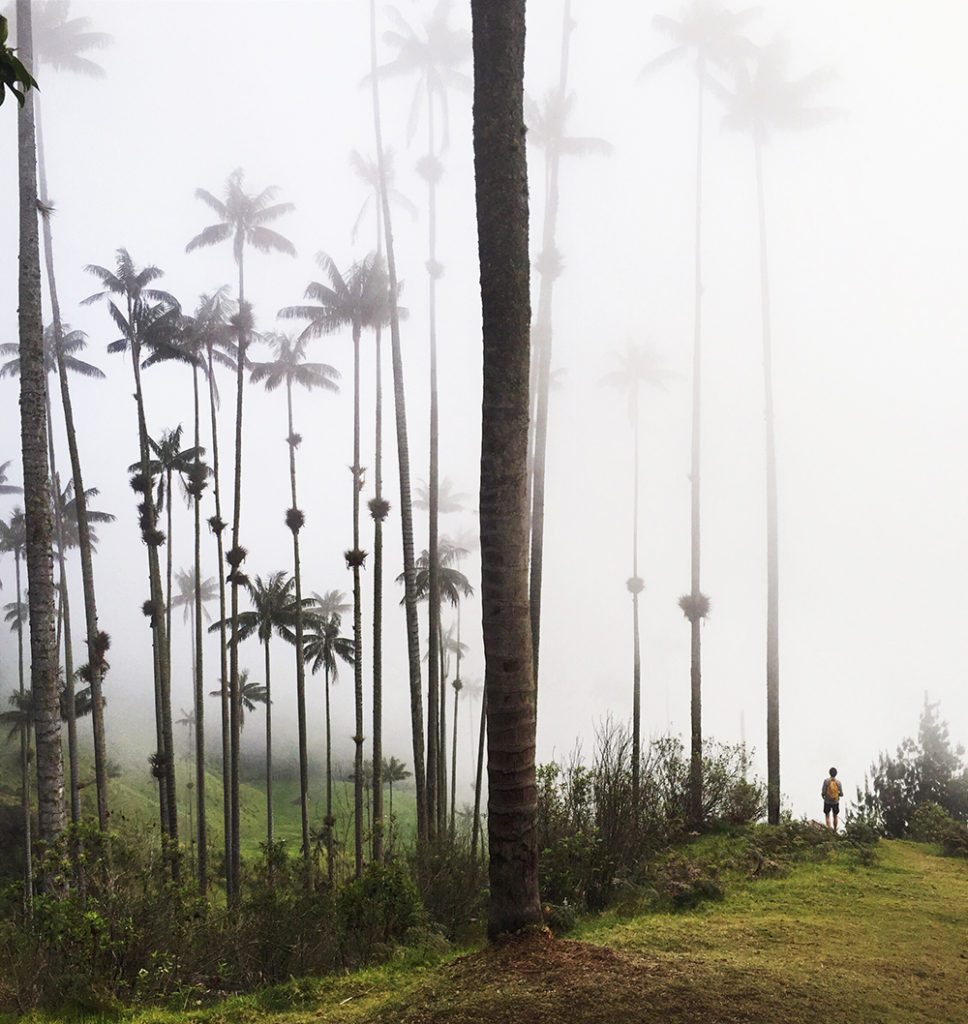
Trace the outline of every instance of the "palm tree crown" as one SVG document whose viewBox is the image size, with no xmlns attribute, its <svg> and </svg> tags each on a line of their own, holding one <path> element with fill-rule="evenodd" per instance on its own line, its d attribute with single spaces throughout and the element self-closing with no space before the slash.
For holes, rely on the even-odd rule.
<svg viewBox="0 0 968 1024">
<path fill-rule="evenodd" d="M 755 51 L 754 45 L 741 34 L 741 30 L 758 14 L 758 8 L 750 8 L 740 11 L 731 11 L 718 0 L 693 0 L 690 5 L 682 8 L 678 18 L 656 14 L 652 22 L 654 28 L 670 38 L 673 44 L 672 48 L 646 64 L 640 77 L 644 77 L 684 56 L 693 56 L 700 74 L 705 76 L 710 66 L 731 71 Z"/>
<path fill-rule="evenodd" d="M 236 264 L 241 261 L 246 243 L 262 253 L 282 252 L 295 256 L 296 250 L 290 241 L 265 225 L 294 209 L 293 203 L 272 203 L 279 190 L 273 185 L 256 194 L 247 193 L 243 187 L 243 170 L 237 169 L 228 177 L 221 200 L 205 189 L 196 189 L 195 195 L 218 214 L 219 221 L 205 228 L 186 245 L 186 252 L 221 243 L 231 238 Z"/>
<path fill-rule="evenodd" d="M 274 357 L 273 361 L 252 363 L 251 379 L 252 383 L 263 383 L 267 391 L 273 391 L 284 383 L 289 387 L 296 385 L 312 390 L 318 388 L 335 392 L 339 389 L 335 382 L 340 376 L 339 372 L 331 365 L 305 361 L 307 339 L 301 336 L 295 339 L 281 333 L 271 333 L 263 337 L 273 349 Z"/>
<path fill-rule="evenodd" d="M 306 633 L 303 646 L 304 658 L 314 674 L 323 669 L 327 669 L 329 680 L 335 682 L 338 678 L 338 660 L 353 665 L 355 654 L 355 645 L 353 639 L 341 636 L 341 616 L 334 611 L 327 614 L 315 614 L 312 620 L 312 630 Z"/>
<path fill-rule="evenodd" d="M 66 369 L 81 376 L 97 379 L 105 379 L 105 374 L 97 366 L 77 358 L 76 353 L 87 347 L 87 334 L 80 330 L 71 330 L 69 324 L 63 324 L 60 342 L 58 346 L 53 323 L 44 328 L 44 359 L 45 369 L 48 374 L 58 373 L 57 359 L 58 351 Z M 0 368 L 0 377 L 10 377 L 19 376 L 20 370 L 19 343 L 2 343 L 0 347 L 0 356 L 11 356 Z"/>
<path fill-rule="evenodd" d="M 36 0 L 32 5 L 32 29 L 35 60 L 57 70 L 69 71 L 89 77 L 103 77 L 105 72 L 99 64 L 81 55 L 88 51 L 104 49 L 114 41 L 108 33 L 89 31 L 90 19 L 85 17 L 69 18 L 70 0 Z"/>
<path fill-rule="evenodd" d="M 0 495 L 18 494 L 22 493 L 22 488 L 12 484 L 7 484 L 7 468 L 11 465 L 11 461 L 9 460 L 0 464 Z"/>
</svg>

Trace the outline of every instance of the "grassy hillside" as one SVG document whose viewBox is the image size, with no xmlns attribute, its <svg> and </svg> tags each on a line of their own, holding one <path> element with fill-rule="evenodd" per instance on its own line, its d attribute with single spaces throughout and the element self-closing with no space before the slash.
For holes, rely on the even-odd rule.
<svg viewBox="0 0 968 1024">
<path fill-rule="evenodd" d="M 944 1024 L 964 1020 L 968 997 L 968 862 L 942 858 L 933 849 L 913 843 L 880 843 L 877 863 L 862 867 L 841 853 L 824 863 L 795 866 L 785 877 L 732 883 L 723 900 L 686 911 L 625 917 L 613 913 L 583 923 L 573 940 L 553 940 L 543 934 L 465 955 L 428 956 L 406 951 L 388 965 L 346 977 L 302 981 L 206 1009 L 133 1013 L 130 1019 L 138 1024 L 246 1024 L 265 1021 L 269 1024 L 397 1024 L 560 1024 L 565 1021 L 593 1024 L 808 1024 Z"/>
</svg>

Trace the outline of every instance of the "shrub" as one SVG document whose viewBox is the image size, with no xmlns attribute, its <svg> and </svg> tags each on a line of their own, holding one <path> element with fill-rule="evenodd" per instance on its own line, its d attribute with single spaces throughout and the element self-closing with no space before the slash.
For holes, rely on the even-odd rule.
<svg viewBox="0 0 968 1024">
<path fill-rule="evenodd" d="M 353 965 L 366 963 L 381 953 L 385 954 L 392 943 L 401 939 L 408 931 L 417 927 L 423 919 L 423 909 L 417 889 L 403 865 L 397 862 L 385 864 L 373 863 L 367 865 L 361 877 L 346 885 L 337 896 L 337 907 L 343 934 L 344 960 Z"/>
<path fill-rule="evenodd" d="M 933 802 L 928 802 L 917 807 L 911 815 L 908 832 L 911 838 L 921 842 L 941 842 L 943 837 L 952 825 L 956 824 L 950 814 L 938 804 Z"/>
</svg>

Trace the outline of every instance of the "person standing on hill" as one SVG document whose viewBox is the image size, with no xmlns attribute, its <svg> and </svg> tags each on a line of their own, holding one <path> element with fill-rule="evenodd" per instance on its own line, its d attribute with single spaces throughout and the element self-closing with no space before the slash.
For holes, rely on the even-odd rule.
<svg viewBox="0 0 968 1024">
<path fill-rule="evenodd" d="M 824 802 L 824 811 L 826 827 L 831 828 L 831 813 L 833 817 L 832 829 L 836 832 L 838 827 L 838 818 L 840 811 L 840 799 L 843 794 L 843 785 L 837 778 L 837 769 L 832 766 L 829 770 L 829 776 L 824 781 L 822 788 L 822 795 Z"/>
</svg>

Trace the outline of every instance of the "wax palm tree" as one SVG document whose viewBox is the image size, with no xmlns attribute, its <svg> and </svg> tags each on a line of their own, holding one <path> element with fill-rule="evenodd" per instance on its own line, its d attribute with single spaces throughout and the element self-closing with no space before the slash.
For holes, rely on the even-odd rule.
<svg viewBox="0 0 968 1024">
<path fill-rule="evenodd" d="M 143 608 L 153 631 L 157 735 L 158 747 L 156 765 L 159 780 L 160 804 L 163 831 L 168 837 L 172 872 L 177 875 L 177 821 L 172 732 L 170 677 L 164 597 L 161 580 L 158 547 L 165 542 L 165 534 L 157 528 L 158 512 L 151 487 L 150 450 L 141 375 L 143 358 L 169 345 L 180 316 L 179 304 L 169 293 L 150 287 L 164 274 L 158 267 L 150 266 L 139 269 L 125 248 L 117 249 L 114 270 L 91 264 L 86 269 L 102 283 L 104 289 L 84 300 L 85 304 L 103 300 L 122 337 L 107 346 L 110 353 L 130 353 L 135 389 L 140 463 L 139 471 L 131 477 L 132 488 L 140 495 L 139 512 L 142 539 L 147 549 L 150 596 Z"/>
<path fill-rule="evenodd" d="M 360 342 L 362 330 L 386 324 L 389 315 L 388 302 L 389 289 L 383 262 L 377 255 L 371 254 L 342 274 L 331 257 L 322 252 L 317 255 L 317 263 L 327 276 L 329 283 L 311 282 L 304 295 L 316 304 L 287 307 L 279 312 L 281 318 L 307 320 L 308 324 L 299 335 L 299 341 L 337 332 L 348 325 L 351 330 L 354 358 L 354 430 L 352 474 L 353 547 L 345 553 L 347 565 L 353 572 L 356 722 L 355 737 L 355 851 L 357 876 L 363 871 L 363 803 L 362 780 L 363 740 L 362 623 L 362 601 L 360 575 L 366 556 L 360 545 L 359 513 L 360 493 L 364 484 L 364 471 L 360 464 Z"/>
<path fill-rule="evenodd" d="M 764 148 L 777 132 L 806 129 L 828 120 L 833 114 L 832 109 L 810 106 L 813 97 L 829 79 L 829 72 L 821 70 L 796 79 L 789 75 L 789 51 L 785 42 L 779 40 L 759 50 L 752 71 L 745 65 L 737 66 L 734 90 L 724 94 L 728 103 L 726 125 L 734 130 L 749 131 L 753 142 L 759 228 L 762 339 L 765 401 L 767 519 L 767 787 L 768 822 L 779 824 L 780 808 L 778 573 L 778 529 L 776 461 L 772 367 L 772 337 L 763 156 Z"/>
<path fill-rule="evenodd" d="M 477 681 L 465 685 L 471 695 L 480 698 L 481 704 L 480 710 L 477 755 L 475 764 L 474 805 L 472 824 L 471 858 L 473 863 L 477 864 L 477 852 L 481 829 L 480 814 L 486 739 L 486 714 L 487 710 L 486 691 L 483 681 Z"/>
<path fill-rule="evenodd" d="M 295 630 L 296 604 L 293 591 L 295 580 L 283 571 L 277 571 L 264 579 L 258 576 L 245 583 L 253 609 L 238 614 L 236 627 L 231 636 L 230 643 L 234 647 L 251 636 L 256 636 L 263 646 L 265 661 L 266 721 L 266 751 L 267 847 L 271 849 L 274 839 L 274 826 L 272 800 L 272 742 L 270 645 L 273 634 L 291 644 L 296 644 Z M 312 604 L 311 599 L 303 599 L 302 604 L 304 608 Z M 214 631 L 220 627 L 217 622 L 209 630 Z"/>
<path fill-rule="evenodd" d="M 223 534 L 225 523 L 222 516 L 217 411 L 219 400 L 215 368 L 221 366 L 235 370 L 238 351 L 231 322 L 237 311 L 237 304 L 228 297 L 228 286 L 224 286 L 208 295 L 202 295 L 193 317 L 183 319 L 182 347 L 201 361 L 208 389 L 212 447 L 212 473 L 214 484 L 215 513 L 207 522 L 216 539 L 218 567 L 220 682 L 222 689 L 220 705 L 221 717 L 223 805 L 223 832 L 227 893 L 231 901 L 235 899 L 232 885 L 233 835 L 231 766 L 232 754 L 227 638 Z M 201 727 L 196 735 L 198 748 L 196 788 L 200 797 L 204 795 L 204 714 L 202 694 L 203 666 L 201 636 L 203 623 L 196 613 L 195 627 L 196 643 L 196 715 Z M 195 579 L 201 581 L 200 497 L 196 488 L 195 499 L 196 526 Z M 200 436 L 200 418 L 198 382 L 199 370 L 197 364 L 193 368 L 193 388 L 195 409 L 196 447 Z M 204 812 L 200 821 L 200 835 L 206 830 L 206 820 Z M 203 844 L 203 859 L 208 857 Z"/>
<path fill-rule="evenodd" d="M 190 776 L 193 765 L 194 737 L 196 722 L 195 710 L 180 708 L 181 717 L 174 724 L 187 729 L 187 751 L 185 758 L 189 763 L 190 777 L 186 787 L 188 791 L 187 806 L 187 819 L 191 861 L 194 867 L 196 837 L 193 816 L 193 804 L 192 793 L 194 786 Z"/>
<path fill-rule="evenodd" d="M 244 727 L 245 712 L 254 712 L 259 704 L 268 705 L 268 692 L 265 686 L 249 679 L 249 671 L 243 668 L 240 672 L 239 704 L 241 712 L 240 729 Z M 210 692 L 210 696 L 221 697 L 221 688 Z"/>
<path fill-rule="evenodd" d="M 632 597 L 633 611 L 633 706 L 632 769 L 633 800 L 638 808 L 640 773 L 641 739 L 641 665 L 639 619 L 639 596 L 644 588 L 644 582 L 639 575 L 639 548 L 638 543 L 640 450 L 640 393 L 643 385 L 662 387 L 669 376 L 662 366 L 661 360 L 652 350 L 636 346 L 629 342 L 624 353 L 612 353 L 616 368 L 601 379 L 602 384 L 620 389 L 626 393 L 633 437 L 632 576 L 626 581 L 627 588 Z"/>
<path fill-rule="evenodd" d="M 406 600 L 405 606 L 410 693 L 411 725 L 416 796 L 417 838 L 419 843 L 426 841 L 428 830 L 422 713 L 419 631 L 414 584 L 414 553 L 410 461 L 400 326 L 401 311 L 398 306 L 398 280 L 393 239 L 388 158 L 383 145 L 377 53 L 376 0 L 370 0 L 369 13 L 371 70 L 370 81 L 379 193 L 378 207 L 381 214 L 389 288 L 389 315 L 400 500 L 400 513 Z M 382 714 L 382 702 L 375 693 L 374 716 L 378 720 Z M 383 510 L 379 504 L 374 512 L 375 523 Z M 375 833 L 375 843 L 382 842 L 380 829 Z M 383 641 L 379 629 L 376 634 Z"/>
<path fill-rule="evenodd" d="M 340 660 L 355 666 L 355 645 L 353 639 L 340 636 L 341 628 L 341 616 L 339 608 L 348 608 L 341 599 L 343 595 L 335 591 L 329 591 L 330 601 L 319 601 L 313 611 L 312 628 L 306 635 L 303 654 L 315 675 L 321 668 L 324 672 L 326 754 L 326 816 L 324 824 L 324 834 L 327 853 L 327 870 L 329 881 L 333 883 L 335 866 L 334 849 L 334 821 L 332 801 L 332 752 L 330 698 L 330 685 L 338 680 L 338 665 Z"/>
<path fill-rule="evenodd" d="M 482 575 L 482 613 L 489 723 L 489 826 L 490 846 L 488 935 L 492 937 L 541 924 L 534 804 L 535 710 L 529 603 L 528 469 L 530 266 L 528 247 L 527 160 L 522 140 L 525 0 L 513 0 L 497 5 L 484 0 L 472 0 L 474 47 L 474 148 L 477 220 L 483 321 L 483 379 L 480 508 Z"/>
<path fill-rule="evenodd" d="M 441 681 L 444 690 L 449 670 L 449 656 L 453 655 L 456 662 L 456 672 L 451 685 L 454 692 L 452 735 L 452 745 L 450 803 L 450 835 L 455 836 L 456 806 L 457 743 L 459 699 L 463 686 L 460 671 L 461 660 L 468 648 L 460 640 L 459 625 L 455 623 L 450 626 L 443 636 L 441 658 L 442 662 Z"/>
<path fill-rule="evenodd" d="M 240 567 L 247 553 L 240 543 L 244 370 L 252 321 L 251 306 L 245 299 L 244 257 L 246 245 L 264 253 L 284 253 L 295 256 L 295 249 L 290 241 L 267 225 L 293 209 L 292 203 L 274 203 L 278 190 L 272 186 L 252 195 L 243 189 L 243 172 L 238 168 L 228 177 L 221 200 L 206 190 L 197 188 L 195 196 L 216 212 L 219 220 L 206 228 L 186 244 L 186 252 L 232 240 L 234 258 L 238 268 L 238 312 L 233 321 L 238 330 L 238 356 L 236 360 L 236 392 L 234 502 L 232 532 L 232 547 L 228 554 L 230 567 L 232 634 L 236 632 L 238 624 L 238 587 L 245 579 Z M 240 875 L 238 763 L 239 726 L 233 723 L 231 730 L 231 800 L 232 822 L 231 890 L 234 898 L 239 895 Z M 238 675 L 237 645 L 229 648 L 230 712 L 236 718 L 239 712 L 237 689 Z"/>
<path fill-rule="evenodd" d="M 307 734 L 303 645 L 304 624 L 303 620 L 299 535 L 306 518 L 297 501 L 296 466 L 296 451 L 303 438 L 295 432 L 293 420 L 293 384 L 311 391 L 317 388 L 337 392 L 338 371 L 328 364 L 306 362 L 306 339 L 294 339 L 282 334 L 270 334 L 265 339 L 272 347 L 275 358 L 269 362 L 253 363 L 251 383 L 263 383 L 267 392 L 271 392 L 285 384 L 288 428 L 286 440 L 289 451 L 289 466 L 291 505 L 286 512 L 285 520 L 293 538 L 296 678 L 300 779 L 300 800 L 302 831 L 302 853 L 307 866 L 310 856 L 308 789 L 308 739 Z"/>
<path fill-rule="evenodd" d="M 653 27 L 671 40 L 672 47 L 648 63 L 640 77 L 646 77 L 672 62 L 687 58 L 693 61 L 697 80 L 694 294 L 692 381 L 692 444 L 690 470 L 691 506 L 691 591 L 678 602 L 690 624 L 691 759 L 690 764 L 690 813 L 694 829 L 700 825 L 702 812 L 701 628 L 709 607 L 708 599 L 701 590 L 701 435 L 702 323 L 702 214 L 705 99 L 711 72 L 728 72 L 754 52 L 755 46 L 740 33 L 757 13 L 754 8 L 735 13 L 717 0 L 692 0 L 691 4 L 681 10 L 678 18 L 661 15 L 653 17 Z"/>
<path fill-rule="evenodd" d="M 21 568 L 26 546 L 26 520 L 22 509 L 15 508 L 7 521 L 0 519 L 0 552 L 12 553 L 15 563 L 16 599 L 13 618 L 8 612 L 5 619 L 17 633 L 19 689 L 15 697 L 23 704 L 28 692 L 25 679 L 24 642 L 24 624 L 26 620 L 22 598 Z M 32 904 L 33 881 L 30 802 L 30 735 L 32 721 L 20 725 L 21 808 L 24 832 L 24 902 L 28 912 Z"/>
<path fill-rule="evenodd" d="M 99 628 L 91 546 L 85 504 L 87 489 L 84 484 L 68 374 L 69 370 L 84 373 L 83 368 L 72 362 L 67 346 L 73 332 L 62 322 L 56 283 L 51 221 L 54 208 L 48 190 L 47 165 L 41 121 L 41 103 L 37 97 L 37 166 L 40 210 L 46 272 L 52 316 L 52 330 L 59 343 L 56 347 L 58 376 L 74 489 L 78 501 L 79 545 L 91 690 L 95 772 L 99 826 L 103 832 L 108 826 L 107 779 L 107 759 L 102 690 L 107 636 Z M 104 49 L 112 41 L 109 35 L 91 30 L 90 19 L 83 17 L 71 17 L 68 0 L 50 0 L 33 4 L 34 32 L 36 57 L 46 80 L 48 70 L 102 78 L 104 70 L 87 55 L 92 51 Z"/>
<path fill-rule="evenodd" d="M 193 470 L 204 450 L 199 451 L 196 447 L 182 449 L 182 425 L 163 431 L 159 439 L 147 438 L 152 457 L 148 461 L 149 471 L 152 480 L 157 479 L 155 505 L 157 511 L 167 513 L 167 549 L 165 598 L 166 634 L 168 641 L 168 656 L 170 660 L 171 635 L 173 527 L 172 504 L 175 474 L 183 481 Z M 137 472 L 139 464 L 129 465 L 129 472 Z M 201 481 L 204 487 L 204 476 Z"/>
<path fill-rule="evenodd" d="M 66 826 L 63 796 L 64 778 L 57 685 L 57 657 L 54 624 L 54 586 L 50 554 L 54 535 L 50 504 L 50 470 L 46 445 L 48 426 L 46 413 L 40 259 L 37 213 L 36 150 L 33 91 L 27 91 L 18 114 L 18 168 L 20 215 L 18 313 L 21 367 L 20 380 L 20 411 L 25 512 L 27 527 L 28 602 L 30 609 L 31 683 L 35 704 L 36 767 L 38 780 L 38 826 L 41 840 L 54 842 Z M 29 73 L 34 67 L 31 6 L 29 0 L 17 0 L 18 58 Z"/>
<path fill-rule="evenodd" d="M 383 524 L 391 508 L 383 493 L 383 400 L 382 325 L 378 323 L 374 330 L 375 354 L 374 497 L 367 503 L 374 526 L 373 599 L 373 644 L 372 659 L 373 681 L 373 762 L 376 766 L 374 774 L 374 826 L 372 830 L 373 859 L 378 862 L 383 858 L 382 721 L 382 669 L 383 573 Z M 367 196 L 354 223 L 353 238 L 355 242 L 358 227 L 372 200 L 376 211 L 376 253 L 382 259 L 384 252 L 384 233 L 380 185 L 381 179 L 381 162 L 366 160 L 354 151 L 351 160 L 357 175 L 367 187 Z M 382 163 L 388 186 L 388 199 L 407 209 L 415 218 L 417 210 L 403 194 L 392 187 L 393 175 L 392 153 L 386 153 Z"/>
<path fill-rule="evenodd" d="M 388 788 L 389 796 L 389 813 L 392 817 L 392 795 L 394 783 L 401 782 L 412 777 L 412 773 L 407 769 L 406 764 L 400 761 L 395 757 L 390 757 L 389 760 L 384 760 L 382 775 L 385 782 Z"/>
<path fill-rule="evenodd" d="M 437 368 L 437 283 L 445 270 L 437 255 L 437 191 L 443 172 L 442 154 L 447 146 L 449 126 L 449 88 L 467 88 L 467 77 L 459 70 L 471 54 L 467 32 L 450 26 L 451 0 L 439 0 L 421 30 L 413 28 L 394 8 L 389 8 L 394 27 L 384 34 L 384 40 L 395 53 L 394 58 L 377 70 L 381 77 L 404 76 L 416 79 L 408 126 L 408 136 L 412 140 L 422 106 L 426 104 L 427 150 L 417 164 L 418 171 L 428 185 L 428 249 L 430 398 L 429 509 L 429 549 L 435 566 L 438 540 L 438 511 L 437 506 L 439 434 Z M 440 786 L 438 761 L 444 762 L 444 750 L 438 748 L 435 734 L 428 725 L 428 779 L 434 778 L 435 784 L 428 783 L 428 809 L 431 823 L 441 830 L 445 827 L 446 794 Z M 439 596 L 435 571 L 432 567 L 429 608 L 431 637 L 436 636 L 439 628 Z M 436 659 L 430 659 L 428 667 L 428 703 L 436 710 L 440 700 L 440 684 Z M 443 120 L 440 140 L 437 134 L 437 113 Z M 438 713 L 434 710 L 430 716 L 436 720 Z"/>
<path fill-rule="evenodd" d="M 535 262 L 540 278 L 538 301 L 532 331 L 532 384 L 530 513 L 531 517 L 530 600 L 535 688 L 538 688 L 544 539 L 546 462 L 549 403 L 551 391 L 552 323 L 554 285 L 563 269 L 563 262 L 557 247 L 557 226 L 560 197 L 560 166 L 562 157 L 609 154 L 611 147 L 602 139 L 569 134 L 568 121 L 575 105 L 575 94 L 568 89 L 571 32 L 574 28 L 570 0 L 564 0 L 563 9 L 559 77 L 556 87 L 547 93 L 541 106 L 526 100 L 525 109 L 529 141 L 544 151 L 544 202 L 541 249 Z"/>
</svg>

